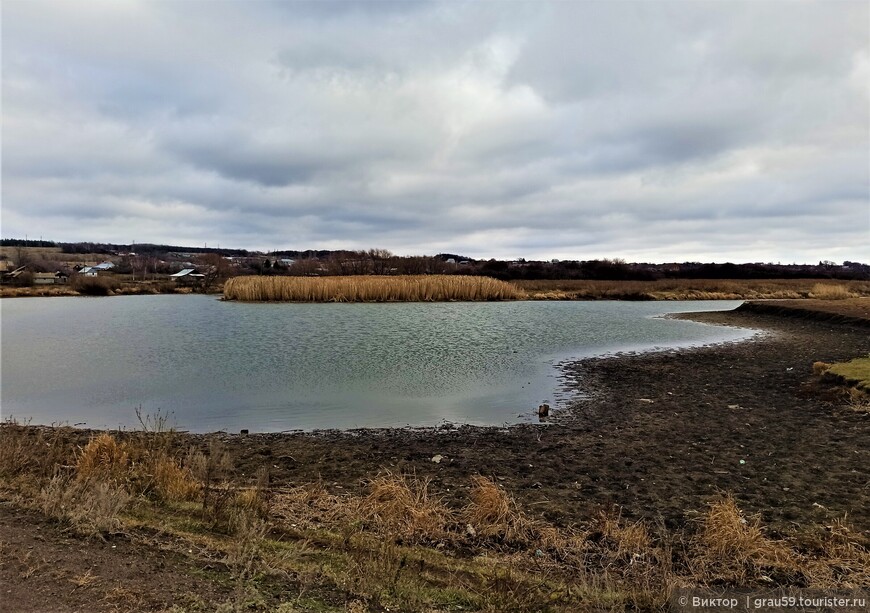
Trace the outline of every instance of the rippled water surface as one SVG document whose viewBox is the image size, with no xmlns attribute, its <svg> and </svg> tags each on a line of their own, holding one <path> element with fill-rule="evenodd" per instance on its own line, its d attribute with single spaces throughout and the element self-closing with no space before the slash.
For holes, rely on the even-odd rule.
<svg viewBox="0 0 870 613">
<path fill-rule="evenodd" d="M 90 427 L 133 426 L 135 409 L 171 411 L 178 427 L 195 431 L 248 428 L 253 431 L 374 426 L 435 425 L 445 421 L 488 425 L 530 420 L 533 406 L 560 398 L 558 361 L 619 351 L 677 347 L 738 340 L 752 335 L 748 331 L 655 317 L 664 313 L 732 309 L 739 302 L 547 302 L 348 304 L 259 304 L 222 302 L 213 297 L 164 295 L 103 298 L 33 298 L 0 300 L 2 343 L 1 401 L 3 417 L 32 418 L 34 423 L 83 423 Z"/>
</svg>

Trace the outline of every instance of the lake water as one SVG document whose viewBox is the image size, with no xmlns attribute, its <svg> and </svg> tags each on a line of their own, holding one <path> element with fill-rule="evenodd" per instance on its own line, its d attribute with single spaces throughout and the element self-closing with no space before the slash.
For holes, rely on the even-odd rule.
<svg viewBox="0 0 870 613">
<path fill-rule="evenodd" d="M 271 304 L 223 302 L 211 296 L 158 295 L 103 298 L 30 298 L 1 300 L 0 409 L 4 418 L 31 419 L 33 423 L 65 423 L 97 428 L 134 426 L 136 406 L 146 413 L 171 412 L 178 428 L 201 432 L 222 430 L 276 431 L 298 429 L 437 425 L 441 423 L 502 424 L 534 419 L 531 411 L 542 401 L 565 403 L 557 366 L 560 361 L 622 351 L 645 351 L 748 339 L 754 332 L 657 317 L 665 313 L 733 309 L 738 301 L 650 302 L 536 302 L 349 304 Z"/>
</svg>

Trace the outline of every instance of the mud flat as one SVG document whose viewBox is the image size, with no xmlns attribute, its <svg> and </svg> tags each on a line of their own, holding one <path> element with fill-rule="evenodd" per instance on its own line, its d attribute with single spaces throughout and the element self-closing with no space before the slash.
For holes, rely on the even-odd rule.
<svg viewBox="0 0 870 613">
<path fill-rule="evenodd" d="M 760 340 L 711 347 L 586 360 L 565 366 L 567 374 L 581 390 L 593 393 L 547 423 L 503 428 L 448 427 L 419 430 L 395 429 L 252 435 L 226 438 L 241 467 L 251 471 L 266 460 L 273 464 L 273 479 L 289 483 L 318 479 L 342 488 L 359 489 L 364 481 L 383 467 L 432 477 L 435 486 L 460 503 L 470 474 L 491 475 L 518 497 L 555 523 L 570 523 L 617 504 L 629 518 L 662 519 L 675 526 L 720 491 L 731 491 L 745 508 L 778 525 L 846 514 L 870 536 L 870 489 L 868 485 L 870 418 L 812 388 L 812 362 L 847 360 L 870 351 L 870 338 L 865 327 L 740 311 L 682 315 L 699 321 L 767 330 Z M 430 459 L 437 454 L 446 458 L 436 465 Z"/>
</svg>

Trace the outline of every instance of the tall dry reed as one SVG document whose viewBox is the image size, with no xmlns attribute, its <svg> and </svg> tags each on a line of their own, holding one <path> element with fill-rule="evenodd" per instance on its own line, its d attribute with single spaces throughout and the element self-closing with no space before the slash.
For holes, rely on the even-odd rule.
<svg viewBox="0 0 870 613">
<path fill-rule="evenodd" d="M 266 276 L 235 277 L 227 281 L 224 288 L 224 297 L 229 300 L 257 301 L 320 302 L 383 302 L 482 301 L 523 299 L 525 292 L 508 283 L 487 277 L 446 275 L 402 275 L 395 276 L 282 277 Z"/>
</svg>

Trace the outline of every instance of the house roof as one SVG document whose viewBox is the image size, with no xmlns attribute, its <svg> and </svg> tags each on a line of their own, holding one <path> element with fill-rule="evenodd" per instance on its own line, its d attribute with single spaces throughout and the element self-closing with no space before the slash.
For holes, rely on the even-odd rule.
<svg viewBox="0 0 870 613">
<path fill-rule="evenodd" d="M 179 278 L 184 277 L 197 278 L 201 278 L 205 276 L 205 275 L 198 273 L 192 268 L 186 268 L 174 274 L 170 275 L 170 278 Z"/>
<path fill-rule="evenodd" d="M 10 272 L 6 272 L 6 276 L 11 277 L 16 277 L 22 274 L 26 271 L 26 266 L 22 266 Z"/>
</svg>

